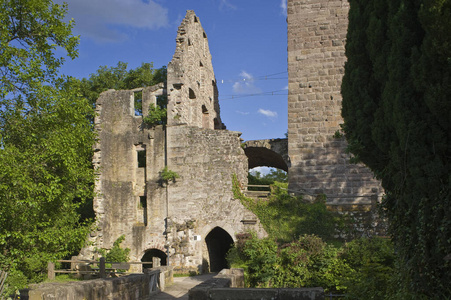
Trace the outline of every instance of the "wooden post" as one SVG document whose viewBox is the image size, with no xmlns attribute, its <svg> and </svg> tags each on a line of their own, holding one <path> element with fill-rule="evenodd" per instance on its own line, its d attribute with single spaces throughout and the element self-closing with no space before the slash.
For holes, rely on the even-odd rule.
<svg viewBox="0 0 451 300">
<path fill-rule="evenodd" d="M 103 257 L 100 258 L 99 268 L 100 278 L 106 278 L 105 262 L 105 258 Z"/>
<path fill-rule="evenodd" d="M 55 279 L 55 264 L 52 262 L 48 262 L 48 279 L 53 280 Z"/>
</svg>

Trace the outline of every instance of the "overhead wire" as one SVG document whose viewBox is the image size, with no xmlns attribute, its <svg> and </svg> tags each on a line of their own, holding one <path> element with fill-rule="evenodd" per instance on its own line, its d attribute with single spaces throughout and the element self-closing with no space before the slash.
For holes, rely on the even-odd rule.
<svg viewBox="0 0 451 300">
<path fill-rule="evenodd" d="M 275 80 L 288 79 L 288 77 L 272 77 L 279 75 L 289 73 L 286 71 L 280 72 L 270 74 L 262 75 L 257 76 L 249 78 L 226 79 L 219 80 L 221 81 L 217 81 L 222 84 L 226 83 L 249 82 L 265 80 Z M 224 100 L 228 100 L 242 98 L 258 96 L 273 96 L 288 95 L 286 88 L 281 90 L 276 90 L 265 92 L 255 93 L 241 94 L 225 95 L 225 98 L 218 99 L 221 101 Z"/>
<path fill-rule="evenodd" d="M 274 76 L 283 74 L 287 74 L 289 72 L 285 71 L 283 72 L 281 72 L 263 75 L 255 76 L 256 77 L 252 76 L 251 78 L 247 78 L 243 77 L 244 78 L 226 79 L 222 79 L 217 81 L 217 82 L 222 84 L 226 83 L 230 83 L 250 81 L 272 80 L 275 80 L 288 79 L 288 77 L 271 77 Z"/>
<path fill-rule="evenodd" d="M 288 95 L 288 93 L 286 89 L 281 89 L 283 90 L 277 90 L 265 92 L 258 93 L 254 93 L 235 95 L 224 95 L 228 97 L 219 99 L 220 101 L 224 100 L 228 100 L 241 98 L 257 96 L 273 96 Z M 283 92 L 285 93 L 280 93 Z"/>
</svg>

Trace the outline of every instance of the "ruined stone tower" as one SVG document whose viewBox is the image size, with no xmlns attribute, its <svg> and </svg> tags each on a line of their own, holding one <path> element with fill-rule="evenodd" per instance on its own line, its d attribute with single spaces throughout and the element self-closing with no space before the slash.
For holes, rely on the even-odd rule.
<svg viewBox="0 0 451 300">
<path fill-rule="evenodd" d="M 175 54 L 168 66 L 167 82 L 155 86 L 123 91 L 110 90 L 101 94 L 97 102 L 95 125 L 99 138 L 95 151 L 94 163 L 99 176 L 95 187 L 97 194 L 94 203 L 98 230 L 91 234 L 92 246 L 84 249 L 83 254 L 87 258 L 95 255 L 95 248 L 111 248 L 117 238 L 124 234 L 125 240 L 121 246 L 131 248 L 130 257 L 131 261 L 154 261 L 156 257 L 164 265 L 168 264 L 183 272 L 192 271 L 200 272 L 208 270 L 217 271 L 225 266 L 225 254 L 238 233 L 252 230 L 264 234 L 255 215 L 243 207 L 239 200 L 234 199 L 232 188 L 232 175 L 236 176 L 244 187 L 247 183 L 247 159 L 241 146 L 240 133 L 225 130 L 220 118 L 217 89 L 206 35 L 197 16 L 189 10 L 177 33 Z M 150 105 L 155 104 L 158 96 L 167 96 L 167 126 L 149 126 L 143 123 Z M 179 175 L 175 182 L 164 182 L 160 176 L 165 167 Z M 135 114 L 134 99 L 138 94 L 142 95 L 143 116 Z"/>
<path fill-rule="evenodd" d="M 288 0 L 287 7 L 288 39 L 288 62 L 289 84 L 288 107 L 288 152 L 291 162 L 289 173 L 289 189 L 298 193 L 305 193 L 314 197 L 319 194 L 327 194 L 328 204 L 345 204 L 368 203 L 380 199 L 383 191 L 369 170 L 362 165 L 350 164 L 344 138 L 334 134 L 340 130 L 342 97 L 340 91 L 346 58 L 344 48 L 347 30 L 349 3 L 345 0 Z"/>
</svg>

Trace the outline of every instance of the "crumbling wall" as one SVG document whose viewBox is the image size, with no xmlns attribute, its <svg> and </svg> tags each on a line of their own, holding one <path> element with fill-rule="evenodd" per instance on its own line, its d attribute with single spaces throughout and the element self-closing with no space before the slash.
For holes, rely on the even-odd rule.
<svg viewBox="0 0 451 300">
<path fill-rule="evenodd" d="M 95 187 L 97 193 L 94 202 L 97 228 L 91 234 L 91 244 L 82 251 L 82 257 L 91 258 L 96 255 L 95 248 L 111 248 L 115 240 L 124 234 L 125 238 L 120 247 L 131 249 L 130 256 L 131 261 L 139 261 L 148 250 L 155 249 L 168 254 L 167 262 L 178 270 L 199 271 L 208 271 L 209 255 L 205 238 L 214 228 L 219 227 L 234 240 L 237 233 L 253 229 L 261 235 L 265 234 L 256 217 L 241 204 L 239 200 L 233 199 L 232 177 L 235 173 L 243 186 L 247 184 L 247 159 L 241 146 L 240 133 L 217 129 L 224 129 L 219 113 L 218 95 L 206 35 L 196 15 L 189 10 L 178 31 L 176 52 L 168 67 L 167 83 L 149 87 L 123 91 L 110 90 L 102 93 L 97 101 L 95 127 L 99 137 L 93 160 L 98 176 Z M 168 96 L 168 125 L 148 126 L 142 120 L 147 115 L 150 104 L 155 104 L 159 95 Z M 165 182 L 162 178 L 162 170 L 166 167 L 180 176 L 175 182 Z M 136 114 L 133 100 L 142 92 L 142 115 Z M 134 266 L 134 271 L 139 271 L 140 267 Z"/>
<path fill-rule="evenodd" d="M 346 152 L 346 143 L 343 137 L 334 134 L 340 130 L 342 97 L 340 91 L 346 58 L 344 48 L 347 30 L 349 3 L 345 0 L 288 0 L 287 6 L 288 38 L 288 62 L 289 84 L 288 107 L 288 150 L 291 163 L 289 170 L 289 190 L 311 195 L 326 194 L 329 203 L 371 203 L 372 196 L 380 199 L 383 192 L 378 181 L 374 179 L 370 170 L 361 165 L 349 164 L 350 157 Z"/>
<path fill-rule="evenodd" d="M 186 124 L 203 128 L 212 129 L 225 129 L 225 125 L 221 123 L 217 88 L 209 49 L 207 36 L 201 25 L 199 19 L 193 11 L 187 11 L 186 17 L 182 22 L 178 29 L 176 41 L 176 49 L 172 60 L 168 65 L 168 79 L 167 83 L 169 91 L 168 112 L 168 125 L 181 124 Z"/>
<path fill-rule="evenodd" d="M 247 230 L 255 230 L 262 235 L 265 233 L 258 222 L 246 226 L 242 220 L 257 220 L 256 216 L 242 206 L 239 200 L 233 199 L 232 186 L 232 177 L 234 173 L 243 185 L 247 185 L 247 158 L 241 146 L 240 133 L 213 129 L 225 129 L 219 114 L 218 94 L 206 35 L 197 16 L 192 11 L 188 11 L 178 30 L 176 50 L 172 60 L 168 65 L 167 89 L 168 93 L 167 160 L 167 167 L 180 175 L 179 179 L 167 186 L 169 208 L 168 212 L 169 238 L 174 246 L 170 250 L 172 265 L 177 269 L 200 271 L 199 267 L 205 268 L 209 259 L 205 238 L 212 229 L 219 227 L 223 229 L 235 240 L 235 234 Z"/>
<path fill-rule="evenodd" d="M 159 171 L 164 167 L 165 143 L 165 133 L 162 126 L 149 127 L 142 123 L 142 116 L 135 115 L 134 98 L 137 92 L 142 92 L 143 107 L 149 107 L 149 103 L 155 103 L 157 95 L 164 94 L 164 85 L 160 84 L 155 86 L 133 90 L 121 91 L 110 90 L 101 94 L 96 104 L 95 130 L 98 134 L 98 141 L 95 147 L 93 161 L 97 176 L 95 187 L 96 194 L 93 205 L 96 216 L 96 227 L 90 238 L 92 244 L 81 251 L 83 256 L 91 258 L 96 255 L 95 248 L 111 248 L 115 240 L 122 235 L 126 235 L 122 246 L 132 249 L 131 256 L 133 260 L 139 260 L 145 249 L 154 248 L 164 250 L 165 237 L 155 232 L 164 232 L 164 220 L 166 216 L 165 190 L 158 187 Z M 137 152 L 141 152 L 143 160 L 139 161 Z"/>
<path fill-rule="evenodd" d="M 205 238 L 210 231 L 216 227 L 222 228 L 235 240 L 235 234 L 252 230 L 258 232 L 260 236 L 265 234 L 255 216 L 242 205 L 238 199 L 234 199 L 232 188 L 232 177 L 234 173 L 243 185 L 247 183 L 247 158 L 241 146 L 240 133 L 221 130 L 203 129 L 184 125 L 168 127 L 168 167 L 179 174 L 180 178 L 174 183 L 170 183 L 168 187 L 170 231 L 170 239 L 176 241 L 180 247 L 175 247 L 171 249 L 173 256 L 171 265 L 176 269 L 190 267 L 194 269 L 203 264 L 208 263 L 209 259 L 205 246 Z M 245 224 L 244 220 L 256 220 L 255 224 Z M 199 241 L 194 240 L 195 235 L 200 237 Z M 203 253 L 200 258 L 197 253 Z"/>
</svg>

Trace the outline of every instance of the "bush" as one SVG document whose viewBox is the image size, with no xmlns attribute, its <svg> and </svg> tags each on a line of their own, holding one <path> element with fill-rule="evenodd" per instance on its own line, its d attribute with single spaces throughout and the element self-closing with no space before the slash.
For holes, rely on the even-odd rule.
<svg viewBox="0 0 451 300">
<path fill-rule="evenodd" d="M 125 237 L 126 236 L 122 235 L 113 243 L 113 247 L 108 251 L 105 249 L 100 249 L 99 252 L 105 259 L 106 262 L 125 262 L 129 261 L 129 256 L 130 250 L 131 249 L 127 248 L 124 249 L 120 247 L 120 244 L 124 241 Z M 111 267 L 110 263 L 109 266 L 107 267 Z M 126 271 L 124 270 L 118 270 L 121 271 Z"/>
<path fill-rule="evenodd" d="M 161 181 L 167 184 L 168 184 L 169 181 L 175 182 L 177 178 L 181 177 L 175 172 L 171 170 L 170 171 L 166 165 L 163 170 L 160 171 L 160 177 Z"/>
<path fill-rule="evenodd" d="M 149 111 L 147 116 L 143 117 L 143 122 L 147 125 L 152 126 L 161 125 L 165 125 L 167 122 L 167 110 L 166 108 L 162 108 L 158 105 L 156 106 L 152 103 L 151 105 L 150 103 Z"/>
<path fill-rule="evenodd" d="M 228 260 L 232 267 L 239 267 L 245 269 L 245 278 L 246 284 L 250 287 L 286 287 L 290 288 L 299 287 L 321 286 L 330 291 L 340 291 L 346 289 L 344 281 L 352 270 L 345 264 L 343 260 L 339 260 L 337 248 L 327 244 L 318 237 L 313 235 L 303 235 L 298 240 L 282 245 L 278 244 L 275 240 L 270 238 L 258 239 L 254 234 L 249 235 L 240 235 L 236 244 L 228 253 Z"/>
<path fill-rule="evenodd" d="M 288 183 L 275 182 L 271 186 L 271 195 L 267 201 L 256 201 L 241 194 L 239 187 L 235 183 L 234 188 L 234 193 L 235 197 L 239 198 L 243 204 L 257 215 L 268 235 L 283 243 L 289 242 L 295 240 L 300 236 L 306 234 L 314 234 L 326 240 L 333 240 L 336 230 L 343 221 L 341 216 L 333 212 L 327 210 L 324 199 L 319 198 L 313 203 L 305 201 L 300 197 L 295 197 L 288 194 L 287 189 Z"/>
<path fill-rule="evenodd" d="M 346 244 L 340 257 L 353 269 L 355 274 L 347 280 L 346 284 L 347 288 L 347 293 L 346 297 L 349 299 L 387 299 L 389 287 L 393 281 L 395 261 L 394 249 L 391 240 L 374 237 L 372 238 L 362 238 L 354 240 Z"/>
</svg>

